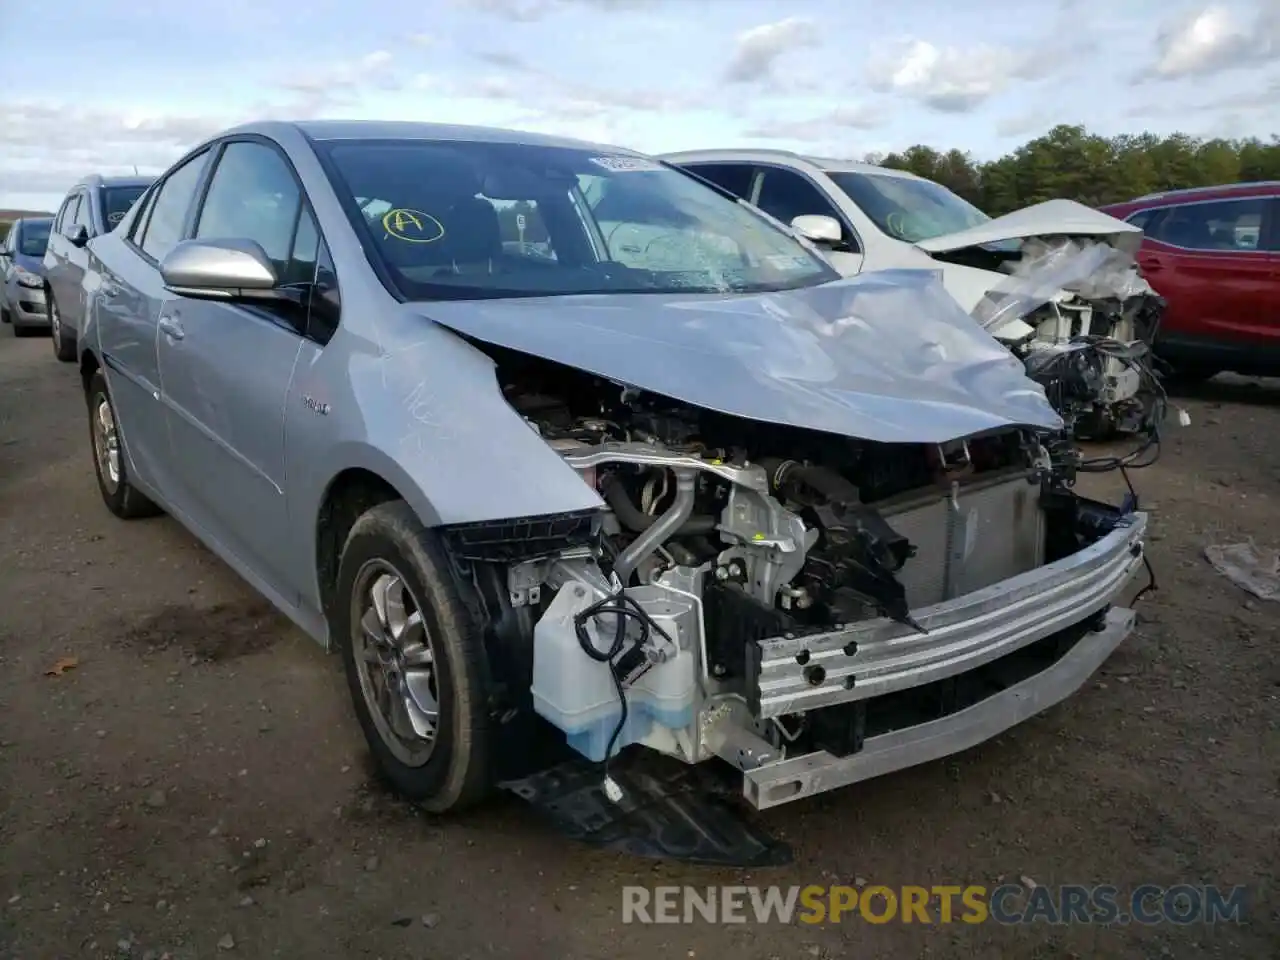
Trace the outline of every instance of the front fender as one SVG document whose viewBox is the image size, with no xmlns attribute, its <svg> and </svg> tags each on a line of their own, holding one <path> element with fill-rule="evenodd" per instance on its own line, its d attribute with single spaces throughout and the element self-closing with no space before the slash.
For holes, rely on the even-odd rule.
<svg viewBox="0 0 1280 960">
<path fill-rule="evenodd" d="M 299 365 L 287 404 L 286 425 L 290 486 L 303 543 L 313 544 L 316 519 L 333 479 L 352 467 L 367 470 L 394 486 L 427 527 L 600 509 L 603 499 L 507 404 L 498 385 L 493 359 L 448 330 L 416 316 L 406 328 L 393 321 L 381 331 L 384 342 L 395 343 L 407 329 L 415 336 L 408 346 L 386 352 L 355 334 L 340 332 L 327 347 Z"/>
<path fill-rule="evenodd" d="M 366 442 L 405 476 L 424 499 L 422 521 L 433 525 L 462 523 L 552 514 L 602 507 L 603 500 L 510 406 L 502 394 L 491 358 L 453 333 L 432 325 L 422 341 L 383 359 L 355 380 L 367 431 Z"/>
</svg>

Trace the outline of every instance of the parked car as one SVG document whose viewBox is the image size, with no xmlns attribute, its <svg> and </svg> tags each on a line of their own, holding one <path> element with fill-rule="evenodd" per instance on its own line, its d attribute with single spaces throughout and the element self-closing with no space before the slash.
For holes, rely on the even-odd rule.
<svg viewBox="0 0 1280 960">
<path fill-rule="evenodd" d="M 89 257 L 86 246 L 91 239 L 114 229 L 152 181 L 150 177 L 109 177 L 91 175 L 78 182 L 69 192 L 57 212 L 44 259 L 44 271 L 47 282 L 47 321 L 50 328 L 55 354 L 60 361 L 71 362 L 77 357 L 76 342 L 83 328 L 82 282 Z"/>
<path fill-rule="evenodd" d="M 1154 346 L 1157 354 L 1170 363 L 1182 380 L 1203 380 L 1223 371 L 1266 376 L 1280 376 L 1280 182 L 1257 182 L 1162 192 L 1101 209 L 1142 229 L 1145 237 L 1137 259 L 1141 270 L 1169 304 Z"/>
<path fill-rule="evenodd" d="M 501 783 L 529 785 L 537 744 L 618 801 L 630 789 L 591 767 L 634 745 L 690 765 L 723 757 L 754 807 L 770 807 L 970 747 L 1074 692 L 1132 630 L 1135 613 L 1116 604 L 1142 559 L 1146 514 L 1076 497 L 1066 461 L 1046 449 L 1063 424 L 1019 363 L 964 313 L 929 271 L 883 271 L 848 280 L 758 211 L 650 158 L 617 148 L 517 132 L 421 124 L 314 122 L 239 126 L 196 147 L 162 176 L 112 233 L 91 244 L 80 360 L 97 478 L 106 507 L 122 519 L 167 510 L 320 644 L 341 652 L 356 712 L 375 759 L 398 789 L 434 812 L 461 808 Z M 502 243 L 499 212 L 517 202 L 542 241 L 530 254 Z M 548 799 L 547 780 L 522 795 Z"/>
<path fill-rule="evenodd" d="M 46 331 L 48 327 L 42 261 L 49 236 L 52 219 L 47 217 L 24 217 L 13 222 L 0 248 L 0 322 L 10 324 L 17 336 Z"/>
<path fill-rule="evenodd" d="M 1059 410 L 1094 435 L 1151 428 L 1161 393 L 1141 356 L 1158 326 L 1162 303 L 1133 268 L 1132 255 L 1141 240 L 1141 229 L 1067 199 L 1049 200 L 994 219 L 940 184 L 907 172 L 863 163 L 804 156 L 781 150 L 705 150 L 667 154 L 662 158 L 713 183 L 756 206 L 822 247 L 833 266 L 846 276 L 888 268 L 942 269 L 945 288 L 995 336 L 1028 362 L 1028 368 L 1060 398 Z M 1058 381 L 1078 368 L 1088 375 L 1066 385 Z M 1072 363 L 1087 345 L 1089 369 Z"/>
</svg>

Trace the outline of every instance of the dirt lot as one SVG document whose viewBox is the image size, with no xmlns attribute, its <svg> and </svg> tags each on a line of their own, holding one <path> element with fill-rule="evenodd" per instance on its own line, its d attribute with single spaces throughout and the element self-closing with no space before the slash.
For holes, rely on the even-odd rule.
<svg viewBox="0 0 1280 960">
<path fill-rule="evenodd" d="M 101 505 L 90 465 L 86 420 L 75 371 L 55 362 L 46 340 L 18 340 L 0 330 L 0 956 L 36 960 L 70 957 L 570 958 L 1049 957 L 1275 957 L 1280 955 L 1280 899 L 1276 892 L 1280 814 L 1280 605 L 1252 601 L 1203 562 L 1202 545 L 1252 535 L 1280 539 L 1280 385 L 1215 382 L 1185 402 L 1194 423 L 1169 441 L 1159 466 L 1134 476 L 1155 524 L 1151 551 L 1162 589 L 1145 603 L 1142 629 L 1080 694 L 1003 738 L 961 756 L 775 811 L 766 819 L 797 851 L 793 866 L 747 873 L 637 860 L 563 842 L 511 798 L 462 819 L 433 822 L 380 791 L 371 778 L 337 663 L 283 621 L 170 519 L 118 522 Z M 1249 884 L 1254 894 L 1241 926 L 1022 927 L 846 923 L 822 926 L 624 926 L 621 922 L 622 884 L 994 884 L 1025 878 L 1039 883 Z M 45 674 L 63 657 L 79 661 L 59 677 Z"/>
</svg>

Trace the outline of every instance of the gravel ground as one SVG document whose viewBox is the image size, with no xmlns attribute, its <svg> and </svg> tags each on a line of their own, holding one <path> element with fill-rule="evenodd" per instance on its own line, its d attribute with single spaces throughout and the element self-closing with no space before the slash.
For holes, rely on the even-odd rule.
<svg viewBox="0 0 1280 960">
<path fill-rule="evenodd" d="M 1185 402 L 1193 425 L 1175 432 L 1159 465 L 1134 477 L 1153 518 L 1151 553 L 1162 589 L 1144 602 L 1141 629 L 1075 697 L 995 741 L 954 758 L 776 810 L 766 820 L 797 851 L 794 865 L 749 873 L 636 860 L 560 840 L 514 799 L 502 798 L 463 819 L 433 821 L 383 793 L 371 776 L 336 658 L 326 657 L 168 518 L 122 524 L 105 511 L 93 480 L 83 402 L 74 368 L 55 363 L 47 339 L 19 340 L 0 327 L 0 944 L 0 956 L 36 960 L 71 957 L 576 958 L 1045 957 L 1280 957 L 1278 725 L 1280 605 L 1251 600 L 1201 559 L 1204 544 L 1244 538 L 1280 541 L 1280 384 L 1214 381 Z M 623 926 L 622 884 L 995 884 L 1024 878 L 1040 884 L 1244 883 L 1253 890 L 1244 925 L 1088 927 L 889 924 Z M 58 676 L 47 675 L 65 657 L 77 662 Z M 1118 477 L 1100 484 L 1115 495 Z"/>
</svg>

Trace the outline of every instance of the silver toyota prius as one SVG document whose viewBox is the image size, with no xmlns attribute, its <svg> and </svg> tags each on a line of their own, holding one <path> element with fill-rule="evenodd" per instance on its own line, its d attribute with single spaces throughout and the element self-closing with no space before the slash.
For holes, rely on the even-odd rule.
<svg viewBox="0 0 1280 960">
<path fill-rule="evenodd" d="M 112 232 L 89 240 L 78 351 L 97 477 L 106 506 L 122 519 L 167 511 L 320 644 L 341 654 L 358 717 L 377 763 L 401 792 L 434 812 L 453 810 L 563 764 L 578 765 L 611 803 L 628 804 L 620 754 L 720 766 L 756 809 L 774 806 L 968 748 L 1058 702 L 1080 687 L 1134 627 L 1125 589 L 1144 564 L 1145 513 L 1074 494 L 1075 454 L 1042 387 L 946 293 L 934 271 L 881 271 L 842 280 L 805 238 L 699 178 L 627 149 L 499 130 L 415 124 L 315 122 L 244 125 L 201 143 L 158 179 Z"/>
</svg>

